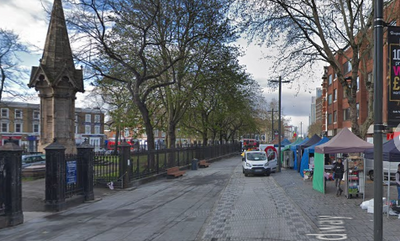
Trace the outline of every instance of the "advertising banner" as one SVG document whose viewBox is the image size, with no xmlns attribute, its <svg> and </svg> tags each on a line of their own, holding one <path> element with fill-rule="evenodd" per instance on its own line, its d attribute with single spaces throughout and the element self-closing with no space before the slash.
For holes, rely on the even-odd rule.
<svg viewBox="0 0 400 241">
<path fill-rule="evenodd" d="M 396 127 L 400 122 L 400 27 L 389 26 L 387 31 L 388 35 L 388 49 L 389 65 L 390 71 L 389 69 L 388 90 L 388 127 Z"/>
</svg>

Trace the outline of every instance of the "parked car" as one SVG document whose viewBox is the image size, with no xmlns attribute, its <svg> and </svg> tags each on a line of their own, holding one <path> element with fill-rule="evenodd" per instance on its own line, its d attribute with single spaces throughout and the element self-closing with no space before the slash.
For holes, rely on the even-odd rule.
<svg viewBox="0 0 400 241">
<path fill-rule="evenodd" d="M 22 155 L 22 168 L 24 168 L 35 165 L 45 165 L 46 163 L 46 159 L 44 154 L 31 154 L 29 155 Z"/>
<path fill-rule="evenodd" d="M 384 177 L 383 175 L 384 179 L 387 179 L 388 178 L 388 174 L 390 171 L 390 179 L 394 179 L 400 162 L 392 162 L 384 161 L 382 162 L 382 166 Z M 365 169 L 366 175 L 368 175 L 370 179 L 370 180 L 374 180 L 374 160 L 372 159 L 365 159 Z"/>
<path fill-rule="evenodd" d="M 250 174 L 257 175 L 257 174 L 269 176 L 271 172 L 276 170 L 277 161 L 275 153 L 271 154 L 268 157 L 265 151 L 245 151 L 243 155 L 242 162 L 242 170 L 244 175 L 247 176 Z"/>
<path fill-rule="evenodd" d="M 119 153 L 118 149 L 116 153 L 115 154 L 115 150 L 106 150 L 104 154 L 107 155 L 118 155 Z"/>
<path fill-rule="evenodd" d="M 97 154 L 104 154 L 108 151 L 104 148 L 100 148 L 94 152 Z"/>
</svg>

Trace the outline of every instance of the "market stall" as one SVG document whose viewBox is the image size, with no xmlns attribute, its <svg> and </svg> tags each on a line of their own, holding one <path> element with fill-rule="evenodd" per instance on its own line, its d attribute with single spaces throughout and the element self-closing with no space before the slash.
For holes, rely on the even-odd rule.
<svg viewBox="0 0 400 241">
<path fill-rule="evenodd" d="M 350 153 L 357 153 L 364 152 L 366 149 L 373 148 L 373 144 L 367 142 L 354 135 L 351 131 L 346 128 L 344 128 L 335 136 L 329 141 L 321 145 L 315 146 L 314 164 L 313 189 L 314 189 L 320 192 L 325 193 L 325 176 L 324 178 L 325 170 L 325 154 Z"/>
<path fill-rule="evenodd" d="M 281 157 L 282 167 L 287 168 L 293 168 L 294 164 L 294 154 L 292 150 L 289 148 L 293 145 L 295 145 L 303 141 L 303 139 L 301 138 L 299 138 L 294 141 L 294 142 L 290 144 L 285 146 L 286 147 L 282 149 L 282 153 Z"/>
<path fill-rule="evenodd" d="M 298 156 L 298 151 L 297 146 L 304 143 L 308 141 L 309 139 L 307 136 L 304 140 L 295 145 L 291 145 L 290 148 L 294 153 L 293 152 L 294 158 L 294 165 L 293 169 L 298 170 L 298 161 L 297 161 L 299 157 Z"/>
<path fill-rule="evenodd" d="M 362 157 L 358 156 L 352 156 L 347 158 L 346 157 L 344 164 L 345 169 L 344 178 L 345 179 L 344 186 L 344 195 L 348 198 L 357 197 L 360 195 L 364 196 L 365 192 L 365 187 L 364 160 Z"/>
<path fill-rule="evenodd" d="M 382 150 L 383 156 L 382 154 L 383 168 L 383 172 L 388 174 L 387 175 L 388 180 L 392 179 L 391 178 L 391 173 L 395 173 L 396 172 L 398 167 L 397 166 L 400 161 L 400 143 L 396 143 L 393 139 L 383 144 Z M 364 151 L 364 158 L 373 160 L 374 158 L 374 148 L 371 148 Z M 389 197 L 390 193 L 390 181 L 388 181 L 387 201 L 391 199 Z"/>
<path fill-rule="evenodd" d="M 329 138 L 325 137 L 323 137 L 320 141 L 304 149 L 304 152 L 301 161 L 300 169 L 300 173 L 304 178 L 304 170 L 311 170 L 307 172 L 309 173 L 313 173 L 314 165 L 314 158 L 315 146 L 320 145 L 329 141 Z M 310 157 L 312 154 L 312 164 L 310 161 Z"/>
<path fill-rule="evenodd" d="M 304 150 L 306 148 L 313 145 L 314 144 L 318 143 L 321 139 L 318 135 L 314 134 L 309 140 L 298 145 L 297 146 L 297 151 L 298 155 L 297 160 L 297 169 L 299 173 L 300 171 L 301 176 L 304 176 L 302 175 L 301 166 L 301 162 Z"/>
</svg>

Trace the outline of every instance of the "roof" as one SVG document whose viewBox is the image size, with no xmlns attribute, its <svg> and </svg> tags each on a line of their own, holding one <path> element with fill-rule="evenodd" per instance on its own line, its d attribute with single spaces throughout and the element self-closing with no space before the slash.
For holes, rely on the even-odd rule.
<svg viewBox="0 0 400 241">
<path fill-rule="evenodd" d="M 393 139 L 383 144 L 382 150 L 383 156 L 383 161 L 387 161 L 392 162 L 396 161 L 396 162 L 400 160 L 400 141 L 396 141 L 396 139 Z M 364 157 L 368 159 L 374 159 L 374 148 L 371 148 L 364 151 Z M 399 140 L 398 137 L 397 140 Z"/>
<path fill-rule="evenodd" d="M 315 152 L 320 153 L 330 154 L 337 153 L 351 153 L 362 152 L 367 149 L 373 147 L 373 144 L 370 143 L 363 140 L 354 134 L 348 129 L 344 128 L 335 136 L 329 141 L 321 145 L 315 146 Z"/>
</svg>

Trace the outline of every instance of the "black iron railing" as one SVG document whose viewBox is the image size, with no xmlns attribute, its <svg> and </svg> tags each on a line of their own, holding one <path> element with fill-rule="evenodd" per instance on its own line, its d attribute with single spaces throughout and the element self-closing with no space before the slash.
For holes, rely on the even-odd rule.
<svg viewBox="0 0 400 241">
<path fill-rule="evenodd" d="M 0 160 L 0 216 L 5 215 L 5 211 L 6 195 L 6 177 L 5 179 L 6 171 L 6 167 L 4 158 L 3 156 Z"/>
</svg>

